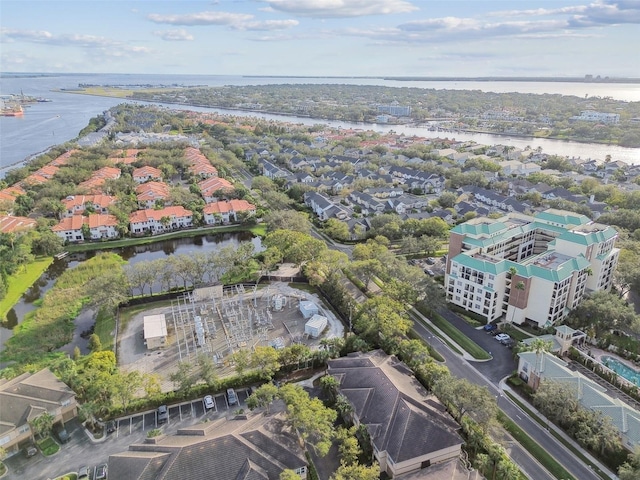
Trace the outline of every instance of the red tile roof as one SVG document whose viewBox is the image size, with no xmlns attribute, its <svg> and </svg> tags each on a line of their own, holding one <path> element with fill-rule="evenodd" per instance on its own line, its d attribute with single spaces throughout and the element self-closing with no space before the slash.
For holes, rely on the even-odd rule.
<svg viewBox="0 0 640 480">
<path fill-rule="evenodd" d="M 207 214 L 226 213 L 233 211 L 235 212 L 248 211 L 255 211 L 256 207 L 250 203 L 245 200 L 238 199 L 234 199 L 229 201 L 221 201 L 213 203 L 207 204 L 203 209 L 203 213 Z"/>
<path fill-rule="evenodd" d="M 53 226 L 51 230 L 55 232 L 60 231 L 71 231 L 80 230 L 83 224 L 86 217 L 80 216 L 73 216 L 71 217 L 63 218 L 57 225 Z"/>
<path fill-rule="evenodd" d="M 132 176 L 135 180 L 136 177 L 145 177 L 149 176 L 152 178 L 162 178 L 162 171 L 154 167 L 148 166 L 144 166 L 139 168 L 134 169 Z"/>
<path fill-rule="evenodd" d="M 27 217 L 13 216 L 0 216 L 0 232 L 5 233 L 9 233 L 16 232 L 32 228 L 34 228 L 37 224 L 36 220 Z"/>
<path fill-rule="evenodd" d="M 167 207 L 158 210 L 152 209 L 139 210 L 130 214 L 130 223 L 139 223 L 151 220 L 159 221 L 163 217 L 187 217 L 192 216 L 192 212 L 181 206 L 172 206 L 171 207 Z"/>
<path fill-rule="evenodd" d="M 99 194 L 95 195 L 78 195 L 70 197 L 62 201 L 64 205 L 67 210 L 71 210 L 72 208 L 85 205 L 89 202 L 95 206 L 97 206 L 100 208 L 105 208 L 112 204 L 116 202 L 117 198 L 113 196 Z"/>
</svg>

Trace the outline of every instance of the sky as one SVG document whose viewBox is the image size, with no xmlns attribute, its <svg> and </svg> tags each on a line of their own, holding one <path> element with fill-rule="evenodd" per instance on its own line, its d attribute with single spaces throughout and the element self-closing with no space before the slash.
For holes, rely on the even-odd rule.
<svg viewBox="0 0 640 480">
<path fill-rule="evenodd" d="M 640 77 L 640 0 L 498 0 L 226 0 L 194 1 L 160 0 L 148 1 L 108 0 L 0 0 L 0 72 L 205 74 L 210 75 L 333 76 L 583 76 L 587 74 L 615 77 Z"/>
</svg>

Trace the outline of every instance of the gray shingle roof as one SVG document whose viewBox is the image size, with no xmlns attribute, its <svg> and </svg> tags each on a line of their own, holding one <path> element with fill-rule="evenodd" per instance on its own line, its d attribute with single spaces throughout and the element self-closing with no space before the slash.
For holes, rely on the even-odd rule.
<svg viewBox="0 0 640 480">
<path fill-rule="evenodd" d="M 434 407 L 435 398 L 429 396 L 412 375 L 409 369 L 394 357 L 385 356 L 378 351 L 358 356 L 350 356 L 329 361 L 329 373 L 340 381 L 340 391 L 350 401 L 360 422 L 366 425 L 373 442 L 379 451 L 386 451 L 391 459 L 397 463 L 431 453 L 463 443 L 457 432 L 458 426 L 442 409 Z"/>
</svg>

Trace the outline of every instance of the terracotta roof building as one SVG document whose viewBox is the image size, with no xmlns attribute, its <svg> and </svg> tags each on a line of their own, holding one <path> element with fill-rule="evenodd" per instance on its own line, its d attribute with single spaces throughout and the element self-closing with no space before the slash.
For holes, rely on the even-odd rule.
<svg viewBox="0 0 640 480">
<path fill-rule="evenodd" d="M 36 220 L 26 217 L 8 215 L 0 216 L 0 233 L 15 233 L 33 228 L 37 225 Z"/>
</svg>

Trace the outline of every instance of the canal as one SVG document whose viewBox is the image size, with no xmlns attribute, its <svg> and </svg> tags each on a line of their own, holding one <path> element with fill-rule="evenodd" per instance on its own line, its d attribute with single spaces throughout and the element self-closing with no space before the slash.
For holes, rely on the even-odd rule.
<svg viewBox="0 0 640 480">
<path fill-rule="evenodd" d="M 12 335 L 12 329 L 22 321 L 27 313 L 37 308 L 37 302 L 54 284 L 57 278 L 68 269 L 73 268 L 82 262 L 104 251 L 108 251 L 119 255 L 129 264 L 133 264 L 165 258 L 172 255 L 214 252 L 229 246 L 236 247 L 242 243 L 247 242 L 253 243 L 255 253 L 263 249 L 260 238 L 247 231 L 210 234 L 167 240 L 163 240 L 150 244 L 70 254 L 63 259 L 55 260 L 34 285 L 22 296 L 20 300 L 7 314 L 7 322 L 0 324 L 0 350 L 4 349 L 4 344 Z M 92 319 L 87 319 L 84 311 L 76 323 L 76 329 L 86 330 L 87 323 L 92 324 Z M 154 285 L 154 293 L 159 291 L 159 285 Z M 80 332 L 76 332 L 73 339 L 77 338 Z"/>
</svg>

